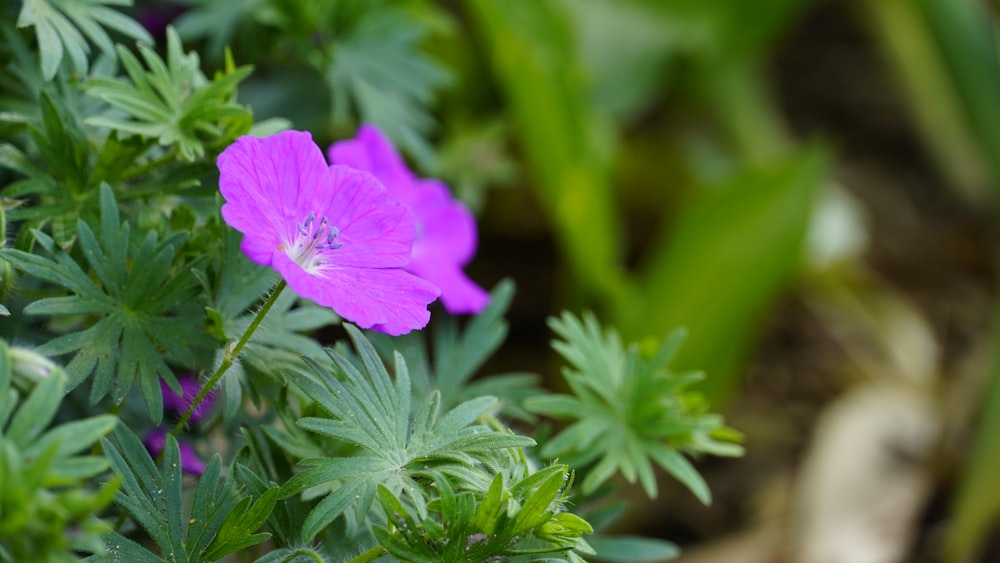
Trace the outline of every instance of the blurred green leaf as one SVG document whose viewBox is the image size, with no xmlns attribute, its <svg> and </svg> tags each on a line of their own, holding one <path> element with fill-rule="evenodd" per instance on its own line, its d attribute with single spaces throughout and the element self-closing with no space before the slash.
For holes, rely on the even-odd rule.
<svg viewBox="0 0 1000 563">
<path fill-rule="evenodd" d="M 673 543 L 661 539 L 620 535 L 610 536 L 599 535 L 587 539 L 597 554 L 596 559 L 603 561 L 627 563 L 656 563 L 673 559 L 680 555 L 680 549 Z"/>
<path fill-rule="evenodd" d="M 43 75 L 48 80 L 55 76 L 65 53 L 73 63 L 76 73 L 87 74 L 90 47 L 84 36 L 94 42 L 107 57 L 115 58 L 115 49 L 105 27 L 124 34 L 136 40 L 148 43 L 153 43 L 151 35 L 138 23 L 122 13 L 107 7 L 111 5 L 131 5 L 131 0 L 24 0 L 17 22 L 18 27 L 34 26 L 37 37 Z"/>
<path fill-rule="evenodd" d="M 610 176 L 614 132 L 608 119 L 592 107 L 571 30 L 563 13 L 550 1 L 498 3 L 487 0 L 467 0 L 471 15 L 485 42 L 496 78 L 502 89 L 515 126 L 514 132 L 534 173 L 537 196 L 548 215 L 577 287 L 589 297 L 611 297 L 619 294 L 625 289 L 619 253 L 621 228 L 617 217 Z"/>
<path fill-rule="evenodd" d="M 826 152 L 816 146 L 804 148 L 776 162 L 737 173 L 720 186 L 706 189 L 701 197 L 682 212 L 651 253 L 641 279 L 641 293 L 623 313 L 618 326 L 633 337 L 662 334 L 677 326 L 687 327 L 691 336 L 674 363 L 677 369 L 704 369 L 708 378 L 699 386 L 713 404 L 728 396 L 738 383 L 741 365 L 754 340 L 756 324 L 770 302 L 779 294 L 800 262 L 802 243 L 817 191 L 824 178 Z"/>
<path fill-rule="evenodd" d="M 1000 469 L 1000 419 L 1000 362 L 994 360 L 992 372 L 973 446 L 963 469 L 953 504 L 954 513 L 946 534 L 945 559 L 948 563 L 962 563 L 975 560 L 975 555 L 983 545 L 984 539 L 995 524 L 1000 513 L 1000 489 L 996 485 L 996 477 Z M 1000 341 L 1000 309 L 994 315 L 994 342 Z"/>
<path fill-rule="evenodd" d="M 998 56 L 995 32 L 996 23 L 985 3 L 977 0 L 918 0 L 926 22 L 936 38 L 939 51 L 944 60 L 962 104 L 968 124 L 972 130 L 991 167 L 993 178 L 992 186 L 1000 190 L 1000 105 L 996 102 L 1000 94 L 1000 60 Z"/>
<path fill-rule="evenodd" d="M 435 90 L 447 83 L 451 76 L 442 65 L 417 47 L 427 36 L 431 30 L 410 14 L 391 3 L 374 2 L 370 0 L 346 0 L 334 4 L 333 19 L 329 24 L 334 34 L 333 40 L 329 46 L 329 62 L 323 73 L 331 92 L 334 117 L 343 120 L 355 109 L 361 120 L 376 124 L 392 139 L 412 153 L 417 160 L 425 165 L 431 161 L 431 151 L 424 136 L 435 122 L 427 109 L 433 99 Z"/>
<path fill-rule="evenodd" d="M 863 10 L 861 19 L 867 23 L 872 37 L 880 47 L 890 68 L 896 76 L 900 93 L 906 101 L 920 131 L 921 140 L 929 147 L 937 165 L 947 174 L 955 185 L 970 195 L 978 196 L 988 189 L 989 177 L 995 170 L 990 170 L 987 153 L 979 144 L 950 69 L 920 2 L 909 0 L 884 0 L 877 2 L 861 2 L 857 5 Z"/>
<path fill-rule="evenodd" d="M 100 535 L 109 527 L 96 516 L 111 502 L 119 483 L 113 478 L 97 488 L 88 487 L 87 480 L 108 470 L 108 461 L 102 456 L 79 453 L 91 448 L 117 424 L 117 418 L 109 415 L 78 419 L 59 425 L 49 427 L 64 396 L 65 376 L 58 367 L 36 382 L 27 397 L 22 399 L 13 385 L 16 372 L 25 368 L 17 364 L 25 360 L 24 350 L 10 347 L 0 339 L 0 562 L 41 561 L 58 563 L 76 561 L 75 552 L 101 550 Z"/>
</svg>

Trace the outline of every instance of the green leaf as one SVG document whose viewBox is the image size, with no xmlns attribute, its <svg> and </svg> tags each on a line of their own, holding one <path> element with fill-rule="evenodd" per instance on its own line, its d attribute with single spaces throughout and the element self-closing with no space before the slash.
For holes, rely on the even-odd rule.
<svg viewBox="0 0 1000 563">
<path fill-rule="evenodd" d="M 435 322 L 432 342 L 434 362 L 429 359 L 428 345 L 425 341 L 427 331 L 414 331 L 401 337 L 393 337 L 375 332 L 368 333 L 368 337 L 386 361 L 391 361 L 396 350 L 405 358 L 416 397 L 427 397 L 433 390 L 439 393 L 443 405 L 448 409 L 476 397 L 495 396 L 500 400 L 499 414 L 530 421 L 533 416 L 520 406 L 525 397 L 542 394 L 537 386 L 538 376 L 531 374 L 493 374 L 473 380 L 488 358 L 496 352 L 505 340 L 509 328 L 504 316 L 509 308 L 515 289 L 513 281 L 505 278 L 491 292 L 489 306 L 479 314 L 473 317 L 460 330 L 458 318 L 446 315 Z"/>
<path fill-rule="evenodd" d="M 59 375 L 42 379 L 24 402 L 20 406 L 4 433 L 7 438 L 22 448 L 27 448 L 44 430 L 53 419 L 61 402 L 64 383 Z M 5 391 L 5 386 L 0 389 Z"/>
<path fill-rule="evenodd" d="M 104 511 L 119 485 L 115 478 L 96 488 L 88 486 L 88 480 L 108 469 L 108 461 L 102 457 L 76 454 L 92 447 L 94 443 L 115 426 L 118 418 L 108 415 L 78 420 L 48 428 L 62 401 L 65 379 L 58 370 L 36 381 L 28 399 L 19 402 L 18 394 L 11 386 L 16 363 L 23 363 L 26 351 L 9 347 L 0 340 L 0 559 L 7 561 L 68 561 L 77 559 L 76 552 L 89 550 L 100 545 L 100 535 L 109 529 L 96 515 Z"/>
<path fill-rule="evenodd" d="M 801 256 L 801 245 L 817 191 L 822 183 L 826 159 L 825 151 L 813 145 L 774 162 L 738 172 L 721 185 L 706 191 L 684 211 L 668 231 L 663 233 L 643 272 L 638 295 L 622 313 L 617 325 L 634 338 L 663 334 L 680 325 L 687 328 L 691 336 L 674 361 L 676 368 L 705 370 L 709 377 L 699 386 L 711 402 L 716 405 L 735 389 L 741 365 L 754 339 L 759 318 L 796 270 Z"/>
<path fill-rule="evenodd" d="M 680 555 L 680 549 L 673 543 L 658 539 L 632 536 L 617 535 L 615 536 L 594 536 L 588 540 L 600 560 L 612 562 L 631 563 L 655 563 L 673 559 Z"/>
<path fill-rule="evenodd" d="M 446 478 L 437 475 L 434 479 L 435 489 L 441 492 L 440 501 L 429 505 L 430 514 L 422 517 L 385 486 L 379 486 L 378 497 L 388 521 L 385 526 L 376 526 L 373 530 L 375 537 L 384 548 L 400 560 L 420 561 L 476 562 L 506 559 L 518 555 L 541 555 L 574 557 L 575 552 L 592 553 L 582 536 L 592 532 L 591 526 L 581 518 L 564 511 L 565 498 L 562 494 L 568 478 L 567 466 L 552 466 L 532 474 L 524 464 L 518 469 L 511 468 L 511 475 L 497 473 L 485 490 L 456 490 Z"/>
<path fill-rule="evenodd" d="M 204 157 L 208 148 L 221 148 L 248 131 L 252 120 L 248 109 L 234 102 L 237 84 L 251 72 L 251 67 L 229 68 L 210 82 L 201 72 L 197 53 L 184 53 L 180 39 L 172 27 L 167 29 L 166 62 L 150 47 L 140 44 L 138 49 L 148 71 L 133 54 L 119 46 L 118 54 L 131 82 L 115 78 L 91 77 L 84 85 L 87 92 L 128 115 L 131 119 L 123 120 L 116 117 L 97 116 L 86 119 L 88 124 L 155 139 L 162 145 L 175 148 L 183 160 L 193 162 Z"/>
<path fill-rule="evenodd" d="M 41 351 L 51 354 L 76 353 L 66 368 L 72 388 L 94 373 L 90 399 L 95 403 L 113 389 L 115 402 L 121 402 L 137 378 L 151 419 L 158 422 L 163 410 L 159 379 L 174 380 L 173 369 L 168 362 L 189 366 L 193 361 L 192 346 L 211 344 L 203 329 L 204 318 L 180 307 L 195 296 L 195 282 L 189 267 L 176 267 L 175 256 L 187 235 L 179 234 L 160 240 L 154 232 L 149 232 L 139 244 L 133 245 L 129 224 L 120 222 L 117 206 L 111 189 L 106 184 L 101 187 L 100 240 L 82 220 L 76 229 L 81 253 L 94 276 L 88 275 L 67 251 L 55 249 L 50 238 L 36 231 L 35 238 L 54 258 L 48 258 L 15 250 L 2 250 L 0 254 L 17 268 L 38 278 L 67 288 L 72 294 L 38 300 L 25 307 L 25 313 L 54 316 L 94 314 L 97 320 L 77 331 L 55 337 L 40 347 Z"/>
<path fill-rule="evenodd" d="M 582 62 L 573 42 L 572 30 L 559 2 L 519 2 L 498 4 L 489 0 L 468 0 L 469 14 L 487 47 L 494 73 L 504 95 L 522 147 L 536 180 L 533 185 L 575 280 L 586 295 L 615 300 L 626 291 L 619 253 L 622 246 L 611 177 L 612 152 L 605 139 L 610 125 L 607 116 L 599 114 L 590 103 Z"/>
<path fill-rule="evenodd" d="M 138 438 L 127 428 L 121 427 L 115 433 L 115 443 L 105 439 L 103 445 L 116 474 L 122 478 L 123 486 L 116 500 L 145 530 L 170 561 L 216 561 L 235 551 L 260 543 L 268 538 L 268 534 L 256 532 L 271 513 L 277 498 L 278 487 L 268 488 L 255 502 L 250 495 L 242 493 L 228 474 L 220 480 L 221 464 L 219 456 L 213 456 L 200 479 L 193 498 L 189 513 L 185 514 L 183 498 L 180 451 L 175 438 L 167 434 L 160 467 L 156 465 Z M 146 549 L 122 544 L 119 536 L 109 535 L 104 538 L 109 554 L 95 559 L 101 561 L 119 561 L 123 559 L 107 559 L 116 546 L 133 551 Z"/>
<path fill-rule="evenodd" d="M 405 11 L 389 3 L 354 0 L 340 3 L 335 10 L 331 26 L 334 36 L 323 73 L 332 96 L 332 106 L 335 118 L 344 119 L 355 109 L 362 121 L 376 124 L 393 140 L 413 153 L 418 161 L 427 164 L 432 156 L 424 136 L 434 121 L 426 109 L 436 89 L 446 84 L 450 77 L 446 70 L 434 59 L 420 51 L 417 46 L 428 34 L 429 30 Z"/>
<path fill-rule="evenodd" d="M 118 0 L 25 0 L 18 17 L 17 27 L 34 26 L 39 46 L 43 75 L 46 80 L 52 79 L 58 70 L 64 54 L 69 56 L 77 73 L 86 74 L 88 69 L 88 57 L 90 53 L 90 46 L 84 36 L 97 45 L 106 56 L 114 58 L 113 42 L 104 27 L 109 28 L 143 42 L 152 43 L 152 37 L 140 24 L 120 13 L 105 7 L 109 5 L 132 4 Z"/>
<path fill-rule="evenodd" d="M 307 430 L 350 443 L 360 449 L 353 456 L 303 460 L 304 469 L 283 485 L 282 496 L 289 496 L 315 487 L 328 487 L 331 492 L 310 512 L 302 539 L 307 542 L 346 510 L 353 509 L 359 520 L 367 514 L 379 488 L 383 486 L 394 494 L 405 493 L 421 517 L 427 514 L 428 491 L 421 475 L 433 467 L 435 472 L 449 472 L 485 486 L 492 480 L 492 468 L 508 449 L 534 445 L 531 439 L 491 429 L 474 422 L 496 401 L 490 397 L 471 400 L 440 416 L 437 394 L 433 394 L 414 411 L 411 402 L 408 370 L 401 356 L 396 353 L 394 382 L 372 345 L 356 327 L 345 325 L 360 358 L 360 367 L 331 349 L 327 351 L 339 372 L 334 375 L 312 360 L 308 362 L 315 376 L 294 380 L 304 393 L 322 410 L 323 416 L 301 418 L 297 425 Z"/>
<path fill-rule="evenodd" d="M 616 332 L 603 329 L 592 314 L 586 313 L 581 320 L 566 311 L 561 317 L 549 319 L 549 325 L 562 339 L 553 342 L 553 346 L 569 363 L 562 373 L 574 395 L 551 395 L 528 398 L 525 405 L 529 410 L 552 417 L 575 421 L 543 445 L 541 455 L 550 458 L 560 457 L 580 469 L 588 466 L 582 485 L 584 493 L 592 493 L 618 472 L 629 482 L 639 481 L 650 498 L 658 494 L 652 462 L 656 463 L 686 486 L 706 504 L 710 498 L 707 486 L 694 467 L 683 457 L 682 453 L 742 453 L 736 444 L 727 444 L 731 448 L 717 447 L 716 439 L 739 439 L 738 435 L 717 431 L 724 428 L 721 417 L 704 412 L 704 402 L 699 394 L 686 389 L 700 378 L 699 374 L 670 372 L 668 365 L 678 351 L 685 332 L 676 330 L 653 352 L 644 352 L 634 343 L 626 348 Z"/>
</svg>

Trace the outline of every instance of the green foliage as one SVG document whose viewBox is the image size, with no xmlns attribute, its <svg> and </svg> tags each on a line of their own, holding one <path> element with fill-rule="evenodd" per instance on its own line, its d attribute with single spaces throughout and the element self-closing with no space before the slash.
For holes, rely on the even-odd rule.
<svg viewBox="0 0 1000 563">
<path fill-rule="evenodd" d="M 433 98 L 433 92 L 447 81 L 448 75 L 442 66 L 415 47 L 428 35 L 428 29 L 421 25 L 400 8 L 379 2 L 350 0 L 340 3 L 329 28 L 336 33 L 328 52 L 330 58 L 324 74 L 331 92 L 334 117 L 342 119 L 354 108 L 361 120 L 379 125 L 388 135 L 412 151 L 419 160 L 429 161 L 429 148 L 422 136 L 434 122 L 425 108 Z"/>
<path fill-rule="evenodd" d="M 478 563 L 522 555 L 563 555 L 569 562 L 584 561 L 577 553 L 593 554 L 581 535 L 591 533 L 592 529 L 586 521 L 564 510 L 566 499 L 563 495 L 570 474 L 565 465 L 555 465 L 531 474 L 526 462 L 522 462 L 520 477 L 508 483 L 502 474 L 496 473 L 487 491 L 455 491 L 445 477 L 435 477 L 434 482 L 440 497 L 428 506 L 428 514 L 423 516 L 408 506 L 384 486 L 379 486 L 378 496 L 384 512 L 390 516 L 388 525 L 374 527 L 376 538 L 391 554 L 404 561 L 429 561 Z"/>
<path fill-rule="evenodd" d="M 590 538 L 589 542 L 596 552 L 599 560 L 614 563 L 657 563 L 675 558 L 680 555 L 680 549 L 674 544 L 660 539 L 634 536 L 600 536 Z"/>
<path fill-rule="evenodd" d="M 121 221 L 111 188 L 104 186 L 101 190 L 101 222 L 97 236 L 83 220 L 77 226 L 79 249 L 90 268 L 89 273 L 67 252 L 54 246 L 52 239 L 39 231 L 34 231 L 36 240 L 53 258 L 13 249 L 5 249 L 0 256 L 14 264 L 20 271 L 70 290 L 69 295 L 39 299 L 25 307 L 26 314 L 79 317 L 85 320 L 80 330 L 52 338 L 38 349 L 44 353 L 56 355 L 76 352 L 66 368 L 71 389 L 95 373 L 90 396 L 95 403 L 112 390 L 114 403 L 122 402 L 137 377 L 151 419 L 158 422 L 162 414 L 162 396 L 159 383 L 161 377 L 179 389 L 168 359 L 187 365 L 192 365 L 191 343 L 204 342 L 203 317 L 193 312 L 178 314 L 180 306 L 194 297 L 194 280 L 187 271 L 176 272 L 173 267 L 175 254 L 187 235 L 178 233 L 159 241 L 155 232 L 150 232 L 140 241 L 132 241 L 129 224 Z M 93 315 L 97 321 L 86 322 Z"/>
<path fill-rule="evenodd" d="M 278 487 L 269 488 L 255 498 L 240 491 L 231 473 L 221 478 L 221 457 L 216 453 L 209 462 L 194 492 L 189 511 L 185 512 L 184 507 L 180 453 L 175 437 L 167 435 L 159 468 L 138 439 L 129 429 L 119 428 L 115 433 L 115 443 L 105 439 L 102 444 L 115 472 L 122 480 L 122 487 L 115 502 L 128 512 L 158 546 L 161 556 L 116 532 L 105 534 L 106 553 L 92 556 L 90 561 L 107 562 L 205 562 L 216 561 L 235 551 L 263 542 L 271 536 L 267 533 L 256 533 L 270 514 L 277 499 Z"/>
<path fill-rule="evenodd" d="M 194 52 L 185 53 L 176 31 L 167 28 L 166 62 L 150 47 L 139 45 L 139 52 L 149 70 L 144 70 L 139 60 L 127 50 L 118 46 L 119 56 L 130 81 L 114 78 L 92 77 L 84 84 L 87 92 L 126 114 L 127 120 L 112 116 L 97 116 L 87 119 L 88 124 L 155 139 L 163 146 L 176 147 L 183 160 L 194 161 L 203 157 L 208 149 L 218 151 L 249 130 L 252 120 L 249 110 L 234 102 L 236 87 L 252 70 L 249 66 L 234 68 L 231 60 L 227 61 L 227 69 L 210 82 L 201 71 L 198 54 Z"/>
<path fill-rule="evenodd" d="M 612 300 L 625 291 L 625 282 L 619 258 L 621 230 L 610 180 L 611 147 L 602 143 L 602 134 L 609 132 L 607 119 L 588 104 L 581 63 L 572 41 L 572 31 L 561 16 L 558 5 L 551 2 L 520 2 L 501 4 L 487 0 L 469 0 L 470 14 L 485 38 L 497 80 L 507 99 L 509 110 L 536 181 L 534 188 L 548 216 L 578 290 L 593 297 Z"/>
<path fill-rule="evenodd" d="M 508 279 L 500 282 L 492 291 L 489 306 L 460 329 L 456 317 L 446 316 L 436 321 L 431 339 L 433 362 L 429 358 L 426 331 L 417 331 L 395 338 L 372 332 L 367 336 L 385 360 L 390 361 L 397 350 L 404 356 L 416 397 L 427 397 L 433 392 L 440 393 L 443 408 L 451 408 L 465 401 L 484 395 L 496 396 L 500 401 L 499 414 L 530 421 L 532 417 L 521 405 L 525 398 L 542 393 L 537 386 L 537 376 L 525 373 L 495 374 L 472 380 L 489 357 L 497 351 L 505 340 L 508 332 L 508 324 L 504 317 L 508 309 L 515 290 L 514 283 Z"/>
<path fill-rule="evenodd" d="M 115 54 L 115 46 L 104 27 L 122 33 L 139 41 L 152 43 L 152 37 L 141 25 L 125 15 L 107 6 L 131 4 L 131 0 L 24 0 L 17 22 L 18 27 L 34 26 L 37 39 L 43 75 L 46 80 L 54 78 L 65 54 L 70 58 L 76 73 L 87 74 L 90 48 L 86 38 L 96 44 L 103 54 L 113 58 Z"/>
<path fill-rule="evenodd" d="M 475 422 L 497 404 L 494 397 L 481 397 L 463 403 L 441 415 L 439 394 L 433 393 L 414 409 L 411 397 L 411 385 L 405 361 L 397 353 L 394 368 L 397 379 L 393 382 L 373 347 L 357 328 L 345 324 L 363 364 L 361 372 L 344 355 L 328 351 L 343 379 L 339 379 L 311 360 L 315 378 L 298 378 L 295 383 L 325 412 L 323 417 L 303 417 L 297 424 L 304 429 L 357 446 L 359 452 L 349 457 L 322 457 L 303 460 L 304 470 L 291 478 L 281 489 L 284 497 L 315 487 L 324 487 L 330 493 L 312 509 L 302 531 L 303 540 L 311 539 L 345 511 L 352 510 L 358 522 L 366 518 L 379 486 L 385 487 L 395 495 L 404 492 L 420 516 L 426 518 L 430 480 L 433 475 L 448 475 L 470 488 L 486 488 L 491 480 L 490 474 L 505 449 L 534 445 L 531 439 L 488 428 Z"/>
<path fill-rule="evenodd" d="M 706 189 L 667 230 L 661 233 L 640 276 L 637 291 L 644 299 L 634 299 L 619 309 L 618 326 L 630 337 L 664 334 L 678 325 L 690 330 L 690 340 L 674 362 L 680 369 L 704 369 L 709 376 L 698 386 L 715 405 L 736 389 L 740 368 L 752 344 L 760 316 L 797 269 L 809 218 L 822 181 L 827 156 L 821 147 L 809 147 L 768 164 L 739 171 L 714 188 Z"/>
<path fill-rule="evenodd" d="M 566 311 L 561 317 L 550 319 L 549 325 L 563 340 L 553 341 L 553 346 L 570 364 L 562 373 L 574 395 L 546 395 L 528 399 L 525 406 L 531 411 L 574 422 L 543 446 L 542 456 L 561 457 L 577 468 L 597 460 L 597 464 L 588 471 L 582 485 L 584 493 L 591 493 L 618 471 L 631 483 L 638 479 L 648 496 L 656 497 L 657 487 L 652 462 L 657 464 L 684 484 L 703 502 L 711 500 L 708 487 L 695 468 L 683 457 L 682 453 L 708 453 L 733 456 L 742 454 L 742 448 L 732 442 L 739 439 L 738 434 L 723 426 L 721 416 L 706 413 L 706 404 L 699 394 L 685 389 L 703 377 L 698 373 L 672 373 L 667 367 L 679 348 L 685 333 L 676 330 L 654 353 L 634 343 L 625 348 L 618 334 L 612 330 L 603 331 L 593 315 L 587 314 L 581 320 Z"/>
<path fill-rule="evenodd" d="M 435 122 L 428 110 L 437 90 L 449 82 L 450 76 L 444 66 L 419 48 L 436 28 L 431 24 L 436 12 L 432 4 L 409 6 L 378 0 L 343 0 L 336 2 L 309 0 L 298 2 L 262 2 L 258 0 L 243 0 L 237 3 L 222 4 L 201 0 L 179 20 L 178 25 L 186 38 L 206 38 L 213 53 L 226 41 L 238 41 L 241 30 L 246 40 L 245 51 L 260 53 L 262 64 L 273 63 L 274 50 L 307 64 L 323 78 L 329 98 L 322 103 L 332 111 L 332 122 L 344 126 L 357 121 L 378 124 L 387 135 L 426 165 L 433 156 L 426 137 Z M 285 102 L 292 104 L 300 103 L 302 92 L 297 92 Z M 267 43 L 275 30 L 282 41 L 276 45 Z"/>
<path fill-rule="evenodd" d="M 39 95 L 40 124 L 29 124 L 28 132 L 39 155 L 40 164 L 34 163 L 24 151 L 9 143 L 0 144 L 0 165 L 27 177 L 6 187 L 5 198 L 38 197 L 39 205 L 12 209 L 12 219 L 29 219 L 33 228 L 42 228 L 49 224 L 57 242 L 61 245 L 73 238 L 73 230 L 85 201 L 92 189 L 92 175 L 94 157 L 91 145 L 74 116 L 69 113 L 62 99 L 43 92 Z"/>
<path fill-rule="evenodd" d="M 34 388 L 23 398 L 13 386 L 18 371 L 34 371 L 38 366 L 24 365 L 27 354 L 10 348 L 0 340 L 0 561 L 7 563 L 26 561 L 64 562 L 77 560 L 73 553 L 77 550 L 93 551 L 101 549 L 100 535 L 109 527 L 96 516 L 110 502 L 118 486 L 117 480 L 111 480 L 96 488 L 88 487 L 89 479 L 107 470 L 108 462 L 103 456 L 80 453 L 89 449 L 116 425 L 117 419 L 109 415 L 80 419 L 49 428 L 62 402 L 65 375 L 57 369 L 34 381 Z"/>
</svg>

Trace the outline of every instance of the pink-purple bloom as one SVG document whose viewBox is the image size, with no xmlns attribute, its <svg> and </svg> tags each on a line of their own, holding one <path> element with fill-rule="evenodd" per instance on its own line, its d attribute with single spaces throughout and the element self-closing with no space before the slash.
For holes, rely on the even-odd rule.
<svg viewBox="0 0 1000 563">
<path fill-rule="evenodd" d="M 340 316 L 365 328 L 373 328 L 396 336 L 425 326 L 430 318 L 427 307 L 440 293 L 434 284 L 404 270 L 410 260 L 416 229 L 413 215 L 406 206 L 392 200 L 380 182 L 369 173 L 342 165 L 327 166 L 322 153 L 307 132 L 288 131 L 265 138 L 241 137 L 219 156 L 220 190 L 226 202 L 222 207 L 222 216 L 229 225 L 244 234 L 241 249 L 250 260 L 278 271 L 293 291 L 337 312 Z"/>
<path fill-rule="evenodd" d="M 414 213 L 417 226 L 417 235 L 412 247 L 412 259 L 405 269 L 439 286 L 444 308 L 452 313 L 480 313 L 490 301 L 488 293 L 468 278 L 462 269 L 473 259 L 477 243 L 476 223 L 472 213 L 461 203 L 452 197 L 447 186 L 441 180 L 417 178 L 383 133 L 374 125 L 362 125 L 356 138 L 335 143 L 327 150 L 330 162 L 369 172 L 381 181 L 391 196 L 409 207 Z"/>
<path fill-rule="evenodd" d="M 191 474 L 200 475 L 204 473 L 206 466 L 201 460 L 197 452 L 191 444 L 178 440 L 181 465 L 182 470 Z M 144 436 L 143 442 L 153 458 L 158 457 L 164 448 L 167 432 L 164 428 L 155 428 Z"/>
<path fill-rule="evenodd" d="M 169 413 L 180 416 L 188 409 L 201 389 L 202 385 L 194 375 L 186 374 L 177 377 L 183 394 L 179 397 L 162 379 L 160 383 L 164 410 Z M 195 409 L 189 419 L 192 424 L 201 420 L 211 409 L 215 401 L 215 395 L 214 391 L 207 394 Z"/>
</svg>

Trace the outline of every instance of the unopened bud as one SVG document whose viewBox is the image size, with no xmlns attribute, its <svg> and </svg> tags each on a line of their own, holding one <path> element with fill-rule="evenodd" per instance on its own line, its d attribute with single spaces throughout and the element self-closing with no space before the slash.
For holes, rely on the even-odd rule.
<svg viewBox="0 0 1000 563">
<path fill-rule="evenodd" d="M 27 392 L 34 388 L 40 381 L 50 377 L 58 377 L 66 381 L 63 369 L 48 358 L 30 349 L 15 347 L 8 347 L 7 352 L 12 371 L 14 384 L 23 391 Z"/>
</svg>

